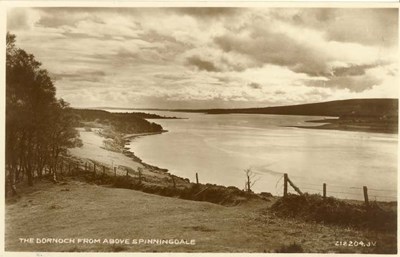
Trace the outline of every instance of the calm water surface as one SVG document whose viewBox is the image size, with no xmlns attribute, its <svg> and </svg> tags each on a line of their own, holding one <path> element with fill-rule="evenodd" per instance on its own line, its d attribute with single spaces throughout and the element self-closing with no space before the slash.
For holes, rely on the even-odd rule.
<svg viewBox="0 0 400 257">
<path fill-rule="evenodd" d="M 278 195 L 282 195 L 282 173 L 288 173 L 291 180 L 305 192 L 318 193 L 322 192 L 322 183 L 327 183 L 328 195 L 351 199 L 363 199 L 362 186 L 366 185 L 369 189 L 370 199 L 385 200 L 385 201 L 396 200 L 397 192 L 397 135 L 374 133 L 294 128 L 289 126 L 314 125 L 304 121 L 324 118 L 321 117 L 243 114 L 210 115 L 193 113 L 184 113 L 157 111 L 145 111 L 161 115 L 188 118 L 169 120 L 160 119 L 150 120 L 161 125 L 170 132 L 157 135 L 147 136 L 133 139 L 130 145 L 131 150 L 146 163 L 169 169 L 173 174 L 195 180 L 195 172 L 199 174 L 200 182 L 236 186 L 243 190 L 245 182 L 244 169 L 250 168 L 254 173 L 257 180 L 253 188 L 256 192 L 270 192 Z"/>
</svg>

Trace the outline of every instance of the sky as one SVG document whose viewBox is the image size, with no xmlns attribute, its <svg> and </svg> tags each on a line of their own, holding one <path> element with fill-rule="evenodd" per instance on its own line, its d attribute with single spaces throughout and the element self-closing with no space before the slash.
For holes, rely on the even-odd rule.
<svg viewBox="0 0 400 257">
<path fill-rule="evenodd" d="M 307 103 L 354 98 L 398 98 L 398 9 L 292 8 L 76 8 L 65 8 L 11 8 L 7 14 L 7 30 L 16 35 L 17 46 L 33 54 L 49 72 L 57 89 L 57 96 L 71 103 L 75 107 L 175 108 L 231 108 L 260 107 Z"/>
</svg>

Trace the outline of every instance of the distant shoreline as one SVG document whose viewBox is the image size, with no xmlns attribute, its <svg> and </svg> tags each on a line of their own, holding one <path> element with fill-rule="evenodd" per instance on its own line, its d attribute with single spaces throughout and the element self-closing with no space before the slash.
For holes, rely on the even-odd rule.
<svg viewBox="0 0 400 257">
<path fill-rule="evenodd" d="M 161 130 L 163 131 L 151 132 L 139 133 L 127 134 L 123 136 L 123 139 L 127 140 L 137 137 L 152 135 L 161 134 L 169 131 L 167 130 Z"/>
<path fill-rule="evenodd" d="M 290 126 L 293 127 L 307 129 L 331 130 L 348 131 L 358 132 L 377 133 L 394 134 L 398 134 L 398 128 L 392 124 L 387 125 L 381 122 L 371 121 L 355 122 L 351 120 L 335 119 L 326 119 L 322 120 L 317 120 L 305 121 L 312 123 L 326 123 L 319 126 Z"/>
</svg>

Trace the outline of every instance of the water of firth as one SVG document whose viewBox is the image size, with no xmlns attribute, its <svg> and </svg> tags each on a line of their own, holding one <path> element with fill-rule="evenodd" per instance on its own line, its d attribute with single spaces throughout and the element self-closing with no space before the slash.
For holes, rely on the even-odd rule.
<svg viewBox="0 0 400 257">
<path fill-rule="evenodd" d="M 281 195 L 283 191 L 283 173 L 288 173 L 289 177 L 301 190 L 311 193 L 322 193 L 322 184 L 327 183 L 327 195 L 348 199 L 363 199 L 362 187 L 368 185 L 370 200 L 394 201 L 397 196 L 397 149 L 398 135 L 390 134 L 295 128 L 290 126 L 310 126 L 319 124 L 304 122 L 308 120 L 323 119 L 323 117 L 250 114 L 230 114 L 214 115 L 160 111 L 145 111 L 165 116 L 183 117 L 187 119 L 159 119 L 149 120 L 162 125 L 169 132 L 161 134 L 141 137 L 133 139 L 130 144 L 130 149 L 146 163 L 169 169 L 171 173 L 194 181 L 196 172 L 198 173 L 200 182 L 236 186 L 242 190 L 245 185 L 245 169 L 250 169 L 255 173 L 253 191 L 258 192 L 270 192 L 276 195 Z M 123 110 L 110 110 L 114 112 L 120 112 Z"/>
</svg>

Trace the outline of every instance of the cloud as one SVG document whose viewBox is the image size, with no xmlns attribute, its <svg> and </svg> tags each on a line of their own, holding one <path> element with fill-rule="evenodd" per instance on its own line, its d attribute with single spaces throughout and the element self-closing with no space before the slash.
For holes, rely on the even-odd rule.
<svg viewBox="0 0 400 257">
<path fill-rule="evenodd" d="M 213 71 L 219 71 L 212 62 L 204 60 L 203 60 L 198 56 L 192 56 L 187 58 L 187 63 L 190 65 L 194 66 L 198 69 L 200 70 Z"/>
<path fill-rule="evenodd" d="M 236 35 L 232 33 L 221 36 L 214 39 L 214 42 L 226 52 L 236 52 L 250 56 L 260 67 L 266 63 L 288 67 L 296 72 L 305 73 L 314 76 L 326 75 L 329 71 L 325 63 L 329 60 L 326 56 L 320 54 L 318 50 L 296 41 L 286 35 L 286 34 L 263 28 L 254 30 L 250 35 Z"/>
<path fill-rule="evenodd" d="M 8 11 L 7 16 L 7 28 L 10 30 L 31 30 L 40 19 L 40 12 L 32 10 L 27 11 L 27 9 L 23 8 L 13 8 Z"/>
<path fill-rule="evenodd" d="M 388 47 L 389 46 L 397 45 L 398 35 L 398 8 L 364 8 L 360 9 L 354 8 L 305 8 L 303 9 L 288 9 L 284 10 L 276 9 L 271 13 L 275 18 L 286 22 L 290 22 L 292 26 L 299 27 L 307 27 L 323 32 L 326 40 L 331 41 L 355 43 L 366 45 L 372 45 Z"/>
<path fill-rule="evenodd" d="M 7 29 L 17 35 L 17 46 L 26 50 L 40 60 L 56 81 L 57 95 L 76 105 L 113 105 L 147 107 L 195 106 L 199 108 L 205 107 L 230 106 L 244 107 L 300 103 L 348 98 L 381 96 L 390 97 L 396 94 L 398 81 L 397 16 L 397 8 L 376 9 L 316 8 L 191 8 L 14 8 L 7 13 Z"/>
<path fill-rule="evenodd" d="M 178 13 L 185 14 L 197 17 L 208 18 L 206 19 L 213 18 L 218 18 L 222 16 L 228 16 L 236 14 L 241 11 L 240 10 L 239 8 L 229 7 L 222 8 L 220 7 L 202 7 L 196 8 L 189 7 L 191 8 L 185 7 L 181 7 L 183 8 L 169 8 L 172 10 L 177 12 Z"/>
<path fill-rule="evenodd" d="M 50 73 L 50 77 L 56 81 L 60 80 L 79 81 L 85 81 L 96 82 L 101 81 L 102 78 L 106 76 L 106 73 L 102 71 L 81 70 L 80 70 L 78 72 L 74 73 Z"/>
<path fill-rule="evenodd" d="M 252 82 L 248 84 L 249 87 L 255 89 L 260 89 L 263 87 L 258 83 Z"/>
<path fill-rule="evenodd" d="M 369 69 L 377 66 L 379 65 L 371 64 L 365 64 L 363 65 L 354 65 L 347 67 L 338 67 L 334 68 L 332 74 L 335 76 L 357 76 L 364 75 L 366 71 L 366 69 Z"/>
</svg>

